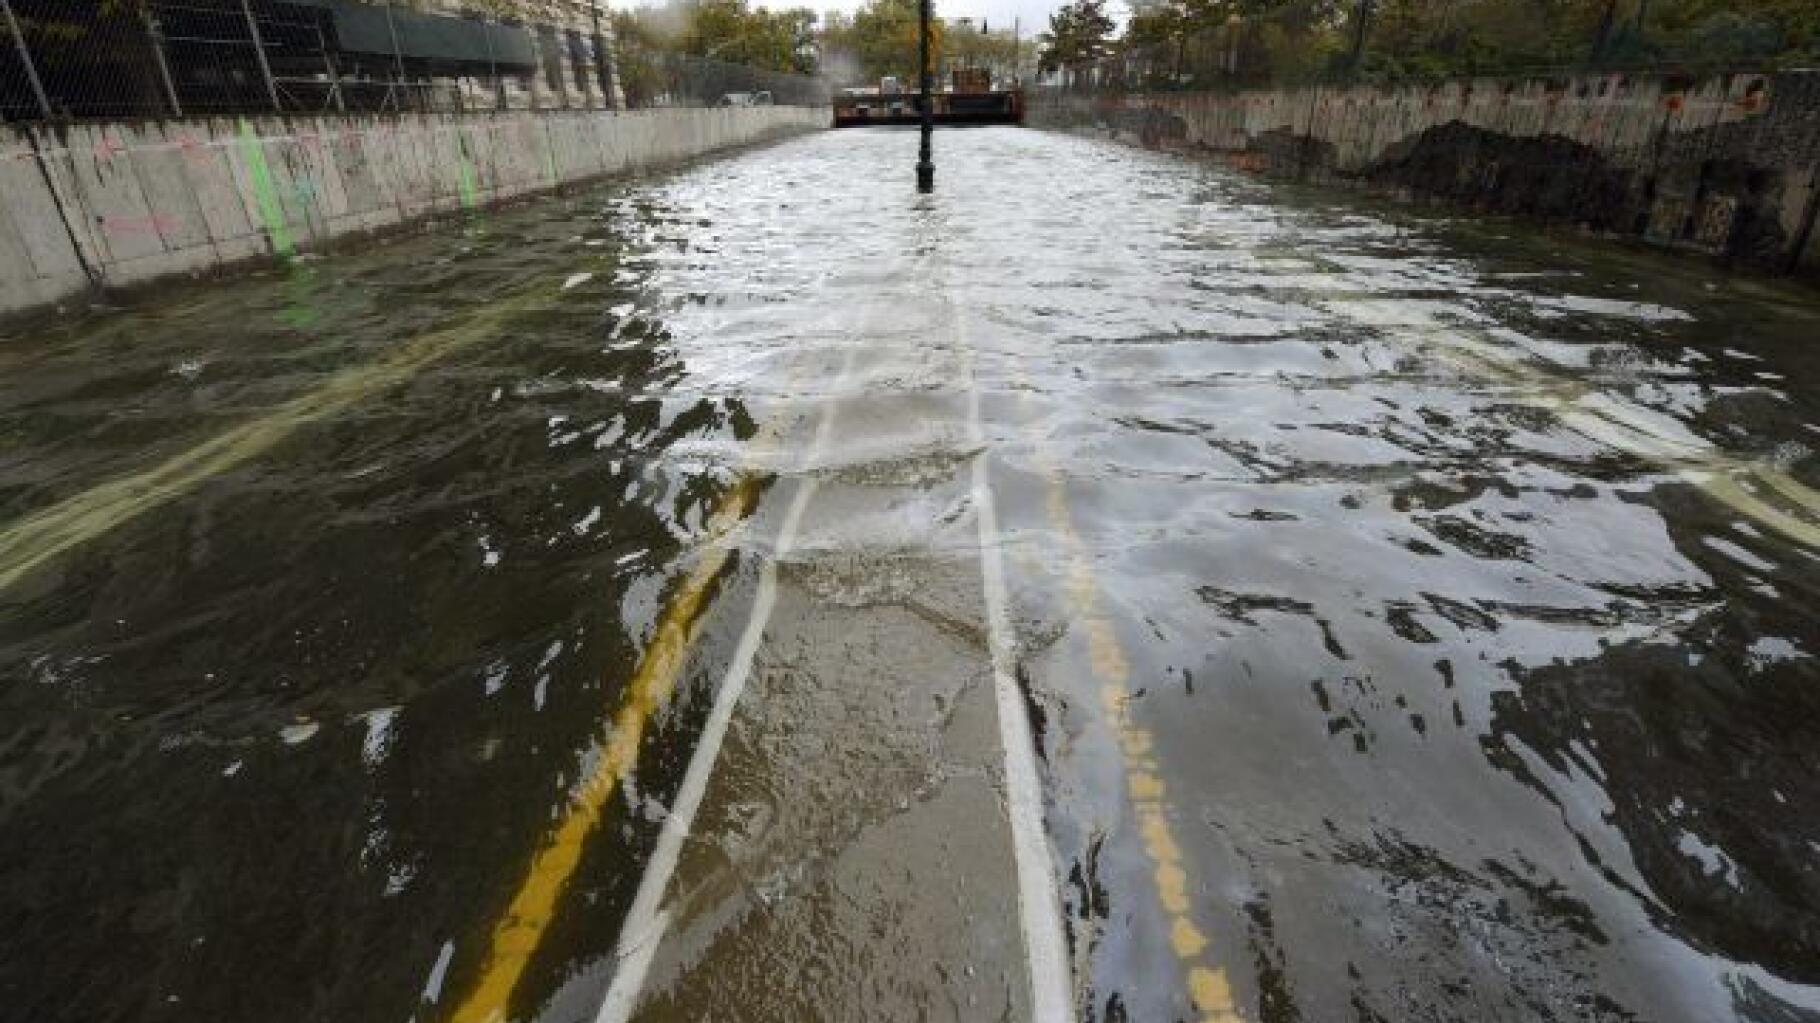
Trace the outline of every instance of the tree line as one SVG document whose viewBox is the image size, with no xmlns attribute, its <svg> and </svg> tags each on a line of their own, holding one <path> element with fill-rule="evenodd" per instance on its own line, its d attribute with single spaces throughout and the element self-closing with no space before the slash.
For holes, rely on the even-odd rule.
<svg viewBox="0 0 1820 1023">
<path fill-rule="evenodd" d="M 916 82 L 918 43 L 918 0 L 868 0 L 851 14 L 831 11 L 821 16 L 807 7 L 771 8 L 752 5 L 745 0 L 671 0 L 663 4 L 618 11 L 613 15 L 614 33 L 631 55 L 621 73 L 638 74 L 637 53 L 661 51 L 738 64 L 775 72 L 824 75 L 837 85 L 873 84 L 890 75 L 909 87 Z M 936 17 L 932 22 L 932 70 L 939 74 L 951 66 L 986 67 L 1002 80 L 1016 77 L 1019 58 L 1034 59 L 1035 47 L 1028 41 L 1020 48 L 1011 26 Z"/>
<path fill-rule="evenodd" d="M 1040 41 L 1040 68 L 1054 83 L 1152 88 L 1191 88 L 1330 78 L 1395 81 L 1509 73 L 1644 68 L 1773 70 L 1780 67 L 1820 65 L 1820 3 L 1815 0 L 1133 0 L 1130 18 L 1121 33 L 1107 12 L 1107 0 L 1071 0 L 1056 11 Z"/>
</svg>

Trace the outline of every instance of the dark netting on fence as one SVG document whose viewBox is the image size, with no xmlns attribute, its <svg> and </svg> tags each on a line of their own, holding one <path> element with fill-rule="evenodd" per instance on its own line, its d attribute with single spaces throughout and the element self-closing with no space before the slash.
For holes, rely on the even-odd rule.
<svg viewBox="0 0 1820 1023">
<path fill-rule="evenodd" d="M 249 113 L 313 114 L 372 111 L 462 111 L 528 109 L 607 109 L 631 106 L 826 102 L 827 89 L 821 80 L 666 53 L 635 52 L 617 59 L 601 14 L 584 15 L 564 26 L 423 14 L 392 3 L 338 0 L 0 0 L 0 114 L 8 121 L 143 118 Z"/>
<path fill-rule="evenodd" d="M 829 101 L 829 86 L 824 78 L 778 72 L 678 53 L 648 50 L 629 46 L 621 50 L 620 76 L 628 104 L 635 107 L 664 106 L 788 104 L 792 105 L 826 105 Z"/>
</svg>

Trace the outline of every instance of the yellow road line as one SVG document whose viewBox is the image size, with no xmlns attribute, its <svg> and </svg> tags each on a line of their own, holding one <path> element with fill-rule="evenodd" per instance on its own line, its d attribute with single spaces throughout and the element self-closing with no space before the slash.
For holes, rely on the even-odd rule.
<svg viewBox="0 0 1820 1023">
<path fill-rule="evenodd" d="M 663 940 L 672 915 L 663 903 L 721 752 L 729 726 L 747 684 L 778 598 L 780 564 L 792 554 L 801 523 L 819 485 L 813 470 L 821 464 L 837 419 L 839 398 L 832 396 L 826 401 L 803 466 L 812 472 L 799 482 L 780 520 L 770 551 L 760 567 L 747 622 L 738 639 L 665 819 L 657 842 L 648 857 L 638 889 L 622 923 L 615 948 L 616 968 L 595 1019 L 597 1023 L 625 1023 L 636 1012 L 652 960 Z M 837 380 L 849 378 L 855 359 L 855 346 L 849 342 Z"/>
<path fill-rule="evenodd" d="M 625 689 L 625 700 L 615 713 L 595 769 L 575 793 L 559 826 L 536 854 L 525 877 L 493 931 L 479 980 L 450 1017 L 451 1023 L 493 1023 L 505 1019 L 511 997 L 552 920 L 560 894 L 579 863 L 585 842 L 598 822 L 612 793 L 636 765 L 640 744 L 652 716 L 673 694 L 699 630 L 698 625 L 720 573 L 732 554 L 733 543 L 760 490 L 754 478 L 747 478 L 727 493 L 709 519 L 709 543 L 664 610 L 651 641 Z"/>
<path fill-rule="evenodd" d="M 1103 708 L 1114 728 L 1122 758 L 1128 793 L 1151 866 L 1158 901 L 1170 919 L 1170 945 L 1184 966 L 1193 1005 L 1206 1023 L 1231 1023 L 1244 1019 L 1235 1003 L 1226 971 L 1207 956 L 1211 942 L 1192 920 L 1185 863 L 1168 821 L 1175 815 L 1167 799 L 1167 786 L 1154 755 L 1152 733 L 1132 722 L 1129 704 L 1129 662 L 1112 624 L 1099 607 L 1099 590 L 1085 542 L 1074 525 L 1062 476 L 1037 443 L 1035 458 L 1048 483 L 1046 510 L 1050 522 L 1065 541 L 1070 565 L 1064 590 L 1070 610 L 1085 631 L 1090 665 L 1099 682 Z M 1578 402 L 1586 388 L 1482 351 L 1461 352 L 1457 347 L 1451 353 L 1499 377 L 1522 383 L 1578 432 L 1627 453 L 1661 464 L 1707 495 L 1805 545 L 1820 549 L 1820 527 L 1777 507 L 1745 484 L 1760 483 L 1809 515 L 1820 516 L 1820 495 L 1785 473 L 1737 460 L 1714 450 L 1655 435 L 1645 425 Z"/>
<path fill-rule="evenodd" d="M 1416 310 L 1399 308 L 1379 300 L 1330 303 L 1330 308 L 1358 321 L 1431 342 L 1435 353 L 1464 373 L 1481 375 L 1524 390 L 1531 403 L 1555 414 L 1566 426 L 1590 439 L 1663 468 L 1716 501 L 1806 547 L 1820 550 L 1820 494 L 1779 469 L 1729 454 L 1701 437 L 1665 435 L 1650 422 L 1651 413 L 1576 379 L 1537 368 L 1468 325 L 1445 323 Z M 1766 488 L 1790 508 L 1779 507 L 1762 494 Z"/>
<path fill-rule="evenodd" d="M 1238 1023 L 1241 1019 L 1225 969 L 1208 954 L 1212 944 L 1193 919 L 1185 860 L 1169 822 L 1177 814 L 1167 801 L 1167 786 L 1154 755 L 1154 736 L 1133 722 L 1129 709 L 1129 661 L 1110 619 L 1099 608 L 1099 589 L 1084 540 L 1080 537 L 1068 507 L 1065 486 L 1058 470 L 1039 454 L 1038 460 L 1048 484 L 1046 507 L 1051 524 L 1064 539 L 1069 558 L 1069 581 L 1065 589 L 1071 611 L 1086 631 L 1089 662 L 1100 685 L 1101 702 L 1118 742 L 1129 798 L 1138 822 L 1140 836 L 1152 866 L 1152 882 L 1159 902 L 1170 923 L 1170 945 L 1185 973 L 1192 1002 L 1203 1023 Z"/>
<path fill-rule="evenodd" d="M 402 382 L 424 366 L 482 338 L 521 304 L 488 306 L 467 316 L 461 323 L 419 335 L 373 363 L 341 370 L 317 388 L 291 399 L 259 418 L 240 424 L 149 469 L 95 486 L 0 529 L 0 592 L 10 588 L 41 566 L 133 519 L 187 494 L 205 481 L 267 452 L 304 426 L 347 409 L 358 402 Z"/>
<path fill-rule="evenodd" d="M 761 489 L 752 469 L 781 445 L 786 425 L 777 419 L 763 428 L 750 444 L 741 480 L 719 500 L 708 522 L 705 550 L 661 612 L 652 638 L 626 686 L 624 700 L 614 714 L 596 768 L 575 793 L 558 826 L 534 856 L 528 870 L 502 916 L 494 926 L 478 980 L 448 1018 L 451 1023 L 499 1023 L 507 1018 L 510 1002 L 529 963 L 553 921 L 561 893 L 578 866 L 585 842 L 599 821 L 613 792 L 635 767 L 642 738 L 651 719 L 674 692 L 697 637 L 701 619 L 718 576 L 727 563 Z M 800 363 L 785 375 L 786 387 L 801 377 Z"/>
<path fill-rule="evenodd" d="M 1100 608 L 1100 586 L 1092 568 L 1090 552 L 1075 526 L 1061 472 L 1032 434 L 1033 457 L 1047 484 L 1045 510 L 1051 525 L 1064 540 L 1067 557 L 1067 575 L 1063 589 L 1073 618 L 1085 631 L 1089 665 L 1099 683 L 1102 703 L 1118 744 L 1129 797 L 1152 870 L 1152 882 L 1157 899 L 1169 922 L 1169 941 L 1183 971 L 1192 1005 L 1202 1023 L 1242 1023 L 1243 1017 L 1235 1003 L 1228 974 L 1212 953 L 1212 943 L 1194 920 L 1188 889 L 1187 865 L 1169 822 L 1178 815 L 1167 799 L 1167 787 L 1154 754 L 1153 734 L 1133 723 L 1129 708 L 1130 662 L 1111 620 Z M 1020 386 L 1020 404 L 1027 402 L 1028 386 Z"/>
<path fill-rule="evenodd" d="M 1037 750 L 1024 695 L 1018 683 L 1015 644 L 995 501 L 992 492 L 974 353 L 964 313 L 954 304 L 952 314 L 957 341 L 963 349 L 968 391 L 967 437 L 975 448 L 970 473 L 996 713 L 1004 758 L 1003 801 L 1010 832 L 1020 925 L 1030 997 L 1030 1016 L 1034 1023 L 1074 1023 L 1076 1001 L 1053 855 L 1044 830 L 1041 781 L 1035 759 Z"/>
<path fill-rule="evenodd" d="M 675 689 L 715 582 L 731 555 L 735 535 L 761 489 L 749 472 L 720 499 L 708 522 L 706 547 L 669 602 L 615 714 L 596 769 L 576 793 L 563 820 L 541 848 L 492 935 L 481 978 L 451 1018 L 458 1023 L 503 1020 L 511 995 L 554 915 L 555 906 L 613 789 L 633 769 L 647 722 Z M 468 314 L 461 323 L 421 334 L 374 363 L 342 370 L 318 387 L 147 470 L 91 488 L 0 531 L 0 590 L 6 589 L 55 558 L 193 490 L 207 480 L 266 453 L 306 425 L 335 414 L 407 379 L 427 365 L 489 335 L 501 322 L 541 296 L 541 292 L 516 301 L 493 304 Z M 755 439 L 753 452 L 777 445 L 782 431 L 774 426 Z"/>
</svg>

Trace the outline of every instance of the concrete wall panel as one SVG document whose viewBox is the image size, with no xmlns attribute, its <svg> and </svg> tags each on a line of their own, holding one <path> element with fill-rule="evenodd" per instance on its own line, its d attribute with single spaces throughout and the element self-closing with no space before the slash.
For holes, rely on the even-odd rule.
<svg viewBox="0 0 1820 1023">
<path fill-rule="evenodd" d="M 0 313 L 17 313 L 54 303 L 92 286 L 85 260 L 102 286 L 129 285 L 177 274 L 195 274 L 276 252 L 318 246 L 350 233 L 379 229 L 418 217 L 501 201 L 612 173 L 649 168 L 729 146 L 826 126 L 826 112 L 813 107 L 644 110 L 621 113 L 572 111 L 238 120 L 201 119 L 145 124 L 92 124 L 33 133 L 0 128 Z"/>
<path fill-rule="evenodd" d="M 1217 93 L 1175 93 L 1098 97 L 1064 94 L 1035 97 L 1030 123 L 1212 151 L 1244 169 L 1372 185 L 1407 194 L 1428 194 L 1473 206 L 1573 221 L 1767 268 L 1785 269 L 1802 263 L 1813 239 L 1813 169 L 1820 160 L 1820 71 L 1714 74 L 1705 78 L 1593 74 L 1564 78 L 1482 79 L 1396 86 L 1332 85 Z"/>
<path fill-rule="evenodd" d="M 0 263 L 0 280 L 15 281 L 42 278 L 60 278 L 71 274 L 82 275 L 81 259 L 46 181 L 30 137 L 10 129 L 0 129 L 0 221 L 12 243 L 4 263 Z"/>
<path fill-rule="evenodd" d="M 79 125 L 69 128 L 63 152 L 63 163 L 104 254 L 104 262 L 124 261 L 153 255 L 164 251 L 151 210 L 138 180 L 135 150 L 147 145 L 133 125 Z"/>
</svg>

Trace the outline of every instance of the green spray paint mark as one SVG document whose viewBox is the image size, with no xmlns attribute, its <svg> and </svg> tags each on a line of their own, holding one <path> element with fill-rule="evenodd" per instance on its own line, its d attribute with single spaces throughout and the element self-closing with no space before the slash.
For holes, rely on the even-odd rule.
<svg viewBox="0 0 1820 1023">
<path fill-rule="evenodd" d="M 320 310 L 317 300 L 319 283 L 317 271 L 308 263 L 299 262 L 292 265 L 288 274 L 284 290 L 286 295 L 285 305 L 276 316 L 279 321 L 297 329 L 306 329 L 314 325 L 320 318 Z"/>
<path fill-rule="evenodd" d="M 472 210 L 478 206 L 478 195 L 474 172 L 465 138 L 458 137 L 458 164 L 460 175 L 460 186 L 461 198 L 464 208 Z"/>
<path fill-rule="evenodd" d="M 242 154 L 250 173 L 261 218 L 270 238 L 274 251 L 281 256 L 289 256 L 295 250 L 262 145 L 251 124 L 243 118 L 239 123 Z"/>
</svg>

